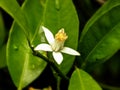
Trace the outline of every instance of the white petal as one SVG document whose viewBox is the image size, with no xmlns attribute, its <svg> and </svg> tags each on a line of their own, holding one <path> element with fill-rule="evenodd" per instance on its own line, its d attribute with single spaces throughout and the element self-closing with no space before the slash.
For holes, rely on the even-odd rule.
<svg viewBox="0 0 120 90">
<path fill-rule="evenodd" d="M 50 45 L 46 44 L 41 44 L 37 45 L 34 49 L 34 50 L 38 50 L 47 51 L 52 51 L 52 49 Z"/>
<path fill-rule="evenodd" d="M 42 28 L 45 34 L 47 40 L 49 44 L 52 44 L 54 41 L 54 37 L 51 31 L 45 27 L 43 25 Z"/>
<path fill-rule="evenodd" d="M 61 64 L 63 60 L 63 57 L 61 53 L 59 52 L 53 52 L 53 56 L 55 60 L 58 64 Z"/>
<path fill-rule="evenodd" d="M 79 57 L 80 53 L 73 49 L 68 47 L 63 47 L 63 50 L 62 48 L 61 52 L 72 55 L 78 55 Z"/>
</svg>

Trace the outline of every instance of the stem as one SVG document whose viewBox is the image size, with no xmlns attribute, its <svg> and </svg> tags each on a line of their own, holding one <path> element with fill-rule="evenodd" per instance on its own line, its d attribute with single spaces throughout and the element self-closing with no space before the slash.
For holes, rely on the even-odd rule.
<svg viewBox="0 0 120 90">
<path fill-rule="evenodd" d="M 41 54 L 37 51 L 34 51 L 34 50 L 33 46 L 32 48 L 29 41 L 28 39 L 28 43 L 30 47 L 33 52 L 34 55 L 43 59 L 44 60 L 53 67 L 53 69 L 57 72 L 59 76 L 67 80 L 69 80 L 69 78 L 65 75 L 63 73 L 58 67 L 55 63 L 54 65 L 54 62 L 50 60 L 46 57 Z"/>
<path fill-rule="evenodd" d="M 57 90 L 60 90 L 60 87 L 61 79 L 58 75 L 57 80 Z"/>
<path fill-rule="evenodd" d="M 68 77 L 64 75 L 60 69 L 58 68 L 56 64 L 53 63 L 55 62 L 53 62 L 46 57 L 39 53 L 40 52 L 34 51 L 33 53 L 34 55 L 39 57 L 43 59 L 49 64 L 53 67 L 53 69 L 57 72 L 59 76 L 63 77 L 63 78 L 68 80 Z"/>
</svg>

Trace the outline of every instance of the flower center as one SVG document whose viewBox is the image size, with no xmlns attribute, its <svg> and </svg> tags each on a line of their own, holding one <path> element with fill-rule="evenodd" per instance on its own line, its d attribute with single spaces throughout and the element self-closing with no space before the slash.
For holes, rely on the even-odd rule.
<svg viewBox="0 0 120 90">
<path fill-rule="evenodd" d="M 58 31 L 59 32 L 55 35 L 55 39 L 59 41 L 65 41 L 68 37 L 64 31 L 63 27 L 62 29 Z"/>
<path fill-rule="evenodd" d="M 62 30 L 61 28 L 55 36 L 55 40 L 53 44 L 52 43 L 52 47 L 54 51 L 58 51 L 62 49 L 64 45 L 65 40 L 68 38 L 68 37 L 64 31 L 63 27 Z"/>
</svg>

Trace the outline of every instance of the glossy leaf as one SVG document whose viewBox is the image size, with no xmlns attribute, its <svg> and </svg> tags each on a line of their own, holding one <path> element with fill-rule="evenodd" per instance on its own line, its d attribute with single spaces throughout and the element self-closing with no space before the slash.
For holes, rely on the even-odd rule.
<svg viewBox="0 0 120 90">
<path fill-rule="evenodd" d="M 76 69 L 73 73 L 71 77 L 69 85 L 69 89 L 67 90 L 103 90 L 101 88 L 91 76 L 86 72 L 80 69 L 76 68 Z"/>
<path fill-rule="evenodd" d="M 82 60 L 84 60 L 83 67 L 87 66 L 90 67 L 89 65 L 98 62 L 96 63 L 105 61 L 112 56 L 115 52 L 119 50 L 120 46 L 120 16 L 119 18 L 120 13 L 118 12 L 120 8 L 120 1 L 116 0 L 110 0 L 100 8 L 93 16 L 88 22 L 84 28 L 80 39 L 80 50 L 82 54 L 81 55 Z"/>
<path fill-rule="evenodd" d="M 16 21 L 12 26 L 9 38 L 7 49 L 8 67 L 11 74 L 13 80 L 16 86 L 20 89 L 24 87 L 30 83 L 36 78 L 38 77 L 45 67 L 46 65 L 46 63 L 42 60 L 37 57 L 33 56 L 32 52 L 28 44 L 28 38 L 30 41 L 32 46 L 36 46 L 36 45 L 41 43 L 40 38 L 41 40 L 40 32 L 38 31 L 40 26 L 43 25 L 50 29 L 54 34 L 61 28 L 65 28 L 65 30 L 69 37 L 65 45 L 66 45 L 75 49 L 76 48 L 77 48 L 78 28 L 78 21 L 76 12 L 74 7 L 72 1 L 64 1 L 64 3 L 58 0 L 54 1 L 48 0 L 44 1 L 34 0 L 26 0 L 23 5 L 21 10 L 21 8 L 20 7 L 20 12 L 15 14 L 14 16 L 15 13 L 10 6 L 9 4 L 13 3 L 13 6 L 15 3 L 15 7 L 19 9 L 15 1 L 10 2 L 6 2 L 8 3 L 8 7 L 7 5 L 4 5 L 5 3 L 3 0 L 2 3 L 4 2 L 4 4 L 1 6 L 5 8 L 5 9 Z M 68 56 L 66 55 L 64 59 L 63 65 L 60 66 L 60 69 L 65 73 L 67 73 L 71 67 L 72 63 L 73 65 L 74 57 L 72 56 Z M 25 21 L 24 21 L 22 17 L 16 17 L 22 14 L 24 15 Z M 11 9 L 8 9 L 9 6 Z M 67 68 L 65 68 L 66 66 L 67 64 Z M 74 18 L 70 18 L 73 17 L 74 15 Z M 25 33 L 27 32 L 28 34 Z"/>
<path fill-rule="evenodd" d="M 25 32 L 30 30 L 27 20 L 27 19 L 24 12 L 22 11 L 18 3 L 16 2 L 18 1 L 12 0 L 8 0 L 10 1 L 4 0 L 0 0 L 0 7 L 5 10 L 8 14 L 12 16 L 17 23 L 19 24 L 26 34 L 28 34 L 28 32 Z"/>
<path fill-rule="evenodd" d="M 29 46 L 28 41 L 24 33 L 19 26 L 15 23 L 14 25 L 13 23 L 13 29 L 12 27 L 11 32 L 9 38 L 7 49 L 7 53 L 8 67 L 11 75 L 14 82 L 17 87 L 22 88 L 26 86 L 32 82 L 34 80 L 41 74 L 44 69 L 46 65 L 46 62 L 43 60 L 33 55 L 33 54 Z"/>
<path fill-rule="evenodd" d="M 41 38 L 39 33 L 37 33 L 38 29 L 39 24 L 40 26 L 41 14 L 41 9 L 40 5 L 39 0 L 31 1 L 27 0 L 29 1 L 24 2 L 24 6 L 22 6 L 22 12 L 24 12 L 24 16 L 25 15 L 28 17 L 24 19 L 28 20 L 25 22 L 22 17 L 17 17 L 17 19 L 21 20 L 19 21 L 14 22 L 10 31 L 10 33 L 7 48 L 7 58 L 8 68 L 12 77 L 13 81 L 18 88 L 20 90 L 24 87 L 31 83 L 34 80 L 40 75 L 46 66 L 46 62 L 43 60 L 33 55 L 33 52 L 32 52 L 30 47 L 28 43 L 30 40 L 31 46 L 35 44 L 35 43 L 39 43 L 41 42 L 40 39 Z M 18 16 L 20 15 L 18 14 L 22 14 L 21 12 L 14 14 L 16 13 L 12 12 L 13 16 L 13 18 L 15 18 L 16 20 L 16 16 Z M 21 24 L 24 23 L 28 25 L 30 26 L 25 26 Z M 14 6 L 14 2 L 9 3 L 8 1 L 9 4 L 13 3 Z M 26 34 L 27 31 L 29 34 Z M 28 29 L 30 29 L 29 32 L 28 31 Z M 29 22 L 29 24 L 27 23 L 28 22 Z M 30 8 L 31 6 L 31 10 Z M 12 11 L 12 7 L 11 10 Z M 27 27 L 27 30 L 26 29 Z"/>
<path fill-rule="evenodd" d="M 68 36 L 68 38 L 65 43 L 65 46 L 75 49 L 77 48 L 78 36 L 78 26 L 79 24 L 76 11 L 75 12 L 75 8 L 73 4 L 72 0 L 46 0 L 44 12 L 43 17 L 43 25 L 49 29 L 50 29 L 53 34 L 55 35 L 58 31 L 59 29 L 64 28 L 66 33 Z M 74 61 L 74 56 L 72 56 L 64 54 L 64 58 L 62 63 L 63 64 L 59 65 L 59 67 L 62 71 L 63 72 L 66 74 L 70 69 Z"/>
</svg>

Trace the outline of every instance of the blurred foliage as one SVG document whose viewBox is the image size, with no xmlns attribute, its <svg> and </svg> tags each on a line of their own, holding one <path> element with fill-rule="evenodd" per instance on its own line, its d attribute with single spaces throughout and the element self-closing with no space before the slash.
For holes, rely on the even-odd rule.
<svg viewBox="0 0 120 90">
<path fill-rule="evenodd" d="M 56 12 L 56 10 L 50 8 L 55 6 L 51 4 L 53 4 L 50 0 L 46 6 L 46 14 L 43 14 L 42 10 L 44 11 L 43 7 L 45 1 L 41 0 L 43 6 L 39 8 L 39 3 L 34 1 L 30 3 L 29 0 L 18 0 L 14 4 L 14 0 L 8 1 L 0 0 L 0 4 L 4 3 L 1 9 L 0 7 L 0 90 L 17 90 L 16 86 L 20 84 L 27 83 L 20 87 L 26 87 L 22 90 L 32 89 L 29 87 L 34 87 L 38 89 L 48 89 L 47 87 L 51 86 L 53 90 L 57 90 L 57 83 L 60 84 L 60 90 L 68 90 L 66 89 L 72 90 L 75 88 L 79 90 L 91 90 L 94 86 L 98 89 L 93 88 L 96 90 L 100 89 L 99 84 L 103 90 L 120 90 L 120 59 L 119 61 L 120 55 L 120 50 L 119 52 L 120 44 L 119 46 L 120 40 L 119 35 L 120 30 L 119 29 L 120 25 L 119 23 L 120 15 L 119 11 L 120 5 L 120 1 L 118 0 L 73 0 L 74 5 L 79 19 L 78 23 L 76 13 L 70 0 L 66 1 L 60 2 L 63 8 L 61 11 Z M 33 38 L 35 35 L 35 39 L 32 39 L 32 44 L 36 45 L 40 42 L 39 37 L 40 39 L 40 34 L 34 34 L 38 31 L 39 26 L 43 24 L 40 20 L 44 19 L 44 25 L 50 29 L 55 34 L 60 27 L 65 27 L 66 31 L 70 37 L 69 37 L 68 41 L 65 45 L 69 46 L 76 49 L 78 44 L 78 49 L 81 54 L 81 57 L 77 57 L 74 62 L 74 57 L 69 57 L 65 55 L 66 60 L 59 68 L 70 78 L 70 82 L 61 78 L 61 83 L 57 81 L 56 77 L 57 75 L 53 70 L 49 64 L 47 65 L 42 61 L 40 69 L 36 68 L 36 70 L 32 70 L 25 67 L 19 69 L 18 64 L 23 67 L 26 62 L 25 57 L 28 50 L 29 52 L 28 56 L 31 58 L 30 63 L 38 65 L 40 59 L 31 56 L 31 51 L 27 42 L 26 35 L 25 37 L 24 33 L 29 32 L 29 39 Z M 11 48 L 15 41 L 17 45 L 25 52 L 16 52 L 18 49 L 15 45 L 14 47 L 16 51 L 11 53 L 12 49 L 8 47 L 9 51 L 10 58 L 12 58 L 13 62 L 9 61 L 9 67 L 7 67 L 6 60 L 6 46 L 9 38 L 9 46 Z M 21 55 L 21 58 L 19 58 L 19 62 L 13 66 L 14 61 L 16 60 L 14 55 Z M 27 77 L 22 77 L 24 70 L 31 71 L 23 74 Z M 88 84 L 89 89 L 82 89 Z M 27 67 L 35 67 L 27 63 Z M 32 79 L 27 76 L 33 75 Z M 20 77 L 23 81 L 18 82 Z M 103 43 L 101 44 L 98 43 L 102 40 Z M 78 43 L 77 36 L 79 39 L 80 43 Z M 59 5 L 55 7 L 59 9 Z M 79 24 L 79 34 L 78 31 L 78 25 Z M 68 64 L 67 60 L 71 61 Z M 103 39 L 106 35 L 107 38 Z M 4 9 L 3 6 L 7 6 Z M 26 15 L 29 16 L 26 19 Z M 40 16 L 46 16 L 43 18 Z M 60 19 L 57 19 L 59 15 Z M 17 76 L 15 72 L 19 74 Z M 71 29 L 74 31 L 69 31 Z M 8 37 L 8 32 L 10 34 Z M 38 60 L 34 62 L 35 59 Z M 18 71 L 13 71 L 16 69 Z M 72 16 L 76 16 L 72 18 Z M 79 69 L 75 67 L 81 68 Z M 37 74 L 34 72 L 38 72 Z M 17 29 L 18 31 L 14 30 Z M 11 73 L 9 73 L 12 72 L 12 76 Z M 16 72 L 19 71 L 21 72 Z"/>
</svg>

